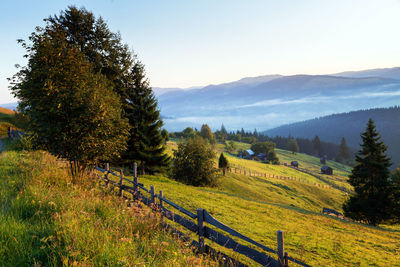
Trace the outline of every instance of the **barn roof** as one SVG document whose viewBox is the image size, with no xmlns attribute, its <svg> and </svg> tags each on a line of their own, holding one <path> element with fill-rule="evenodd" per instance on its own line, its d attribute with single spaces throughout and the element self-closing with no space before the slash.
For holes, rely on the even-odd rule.
<svg viewBox="0 0 400 267">
<path fill-rule="evenodd" d="M 321 170 L 325 170 L 324 171 L 329 169 L 333 169 L 330 167 L 325 165 L 321 167 Z"/>
<path fill-rule="evenodd" d="M 254 154 L 254 152 L 250 149 L 246 150 L 246 152 L 251 156 L 255 155 Z"/>
</svg>

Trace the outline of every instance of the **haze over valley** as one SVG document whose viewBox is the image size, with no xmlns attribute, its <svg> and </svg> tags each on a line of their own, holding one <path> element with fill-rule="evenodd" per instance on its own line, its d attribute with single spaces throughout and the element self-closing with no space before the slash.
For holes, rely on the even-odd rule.
<svg viewBox="0 0 400 267">
<path fill-rule="evenodd" d="M 179 131 L 189 125 L 198 128 L 205 122 L 215 129 L 219 128 L 222 123 L 230 130 L 243 128 L 247 130 L 267 130 L 281 125 L 305 120 L 332 114 L 372 108 L 393 106 L 400 104 L 400 68 L 394 68 L 347 72 L 328 75 L 294 75 L 290 76 L 270 75 L 244 78 L 238 81 L 186 90 L 177 88 L 168 90 L 155 88 L 166 130 Z"/>
</svg>

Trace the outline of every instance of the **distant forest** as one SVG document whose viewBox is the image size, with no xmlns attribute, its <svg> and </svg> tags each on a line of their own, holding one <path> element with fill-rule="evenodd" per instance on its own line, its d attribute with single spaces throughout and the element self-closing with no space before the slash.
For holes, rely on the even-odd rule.
<svg viewBox="0 0 400 267">
<path fill-rule="evenodd" d="M 345 137 L 348 145 L 354 150 L 358 150 L 361 141 L 360 137 L 360 133 L 365 131 L 366 125 L 369 118 L 373 119 L 376 125 L 377 129 L 388 148 L 388 155 L 392 158 L 393 168 L 400 164 L 400 106 L 385 108 L 378 108 L 331 115 L 301 122 L 285 125 L 263 132 L 266 136 L 293 136 L 297 138 L 313 138 L 316 134 L 324 141 L 339 144 L 342 137 Z"/>
<path fill-rule="evenodd" d="M 215 141 L 222 142 L 230 141 L 231 140 L 251 144 L 258 142 L 267 142 L 265 141 L 273 142 L 276 146 L 276 148 L 290 150 L 288 146 L 289 140 L 295 139 L 298 145 L 299 150 L 298 152 L 319 157 L 327 157 L 325 159 L 336 160 L 340 151 L 340 145 L 319 140 L 319 137 L 315 136 L 311 139 L 305 138 L 295 138 L 291 136 L 280 136 L 270 137 L 262 133 L 258 133 L 256 129 L 252 132 L 243 129 L 229 132 L 228 133 L 223 124 L 220 130 L 215 131 L 214 134 Z M 196 128 L 194 129 L 188 127 L 183 131 L 170 133 L 170 138 L 188 138 L 195 135 L 200 135 L 200 132 Z M 353 158 L 355 150 L 348 147 L 351 158 Z"/>
</svg>

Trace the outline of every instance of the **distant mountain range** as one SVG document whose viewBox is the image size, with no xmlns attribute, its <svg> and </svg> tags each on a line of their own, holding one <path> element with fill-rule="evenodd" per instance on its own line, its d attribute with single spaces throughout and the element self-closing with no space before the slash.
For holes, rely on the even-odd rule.
<svg viewBox="0 0 400 267">
<path fill-rule="evenodd" d="M 366 125 L 369 118 L 373 119 L 380 134 L 383 140 L 388 147 L 388 153 L 391 157 L 395 168 L 400 162 L 400 106 L 395 107 L 373 109 L 356 111 L 347 113 L 335 114 L 314 119 L 285 125 L 262 132 L 269 136 L 290 136 L 308 138 L 312 138 L 317 135 L 324 141 L 336 143 L 340 143 L 341 138 L 345 137 L 348 145 L 358 150 L 361 142 L 360 133 L 365 131 Z"/>
<path fill-rule="evenodd" d="M 233 82 L 215 85 L 210 85 L 200 88 L 189 90 L 178 89 L 159 94 L 158 99 L 165 126 L 169 130 L 181 130 L 188 126 L 199 128 L 205 122 L 215 129 L 219 128 L 222 123 L 229 129 L 267 130 L 284 124 L 306 120 L 331 114 L 371 108 L 395 106 L 400 103 L 400 67 L 387 69 L 379 69 L 339 73 L 328 75 L 294 75 L 290 76 L 272 75 L 245 78 Z"/>
</svg>

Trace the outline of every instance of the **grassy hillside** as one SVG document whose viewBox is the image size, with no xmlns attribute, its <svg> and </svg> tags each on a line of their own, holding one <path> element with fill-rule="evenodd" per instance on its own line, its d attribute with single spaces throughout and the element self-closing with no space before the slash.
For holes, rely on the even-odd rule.
<svg viewBox="0 0 400 267">
<path fill-rule="evenodd" d="M 119 198 L 111 191 L 106 191 L 98 186 L 94 180 L 87 177 L 74 181 L 68 174 L 64 164 L 44 152 L 21 153 L 17 152 L 3 152 L 0 156 L 0 266 L 59 266 L 63 265 L 84 266 L 182 266 L 213 265 L 207 258 L 195 256 L 189 247 L 166 232 L 159 227 L 159 218 L 148 211 L 136 207 L 128 208 L 125 202 Z"/>
<path fill-rule="evenodd" d="M 285 233 L 285 245 L 290 255 L 316 266 L 400 266 L 400 226 L 390 226 L 372 227 L 356 223 L 340 220 L 320 213 L 322 207 L 330 207 L 340 211 L 342 203 L 347 196 L 341 191 L 333 188 L 325 189 L 313 186 L 302 182 L 259 177 L 251 177 L 232 173 L 228 173 L 226 177 L 221 177 L 220 186 L 216 188 L 203 188 L 188 186 L 164 177 L 154 176 L 145 176 L 139 178 L 146 186 L 155 185 L 156 190 L 162 190 L 168 198 L 194 211 L 199 207 L 205 208 L 215 217 L 228 225 L 273 248 L 276 248 L 276 231 L 282 229 Z M 295 172 L 292 174 L 305 177 L 308 175 L 287 167 L 270 165 L 229 157 L 229 160 L 255 170 L 262 170 L 276 173 Z M 297 159 L 306 167 L 312 169 L 318 169 L 319 160 L 310 156 L 298 154 L 294 155 L 289 152 L 277 150 L 282 161 Z M 331 162 L 327 163 L 339 170 L 337 177 L 346 178 L 340 174 L 348 174 L 348 167 Z M 170 149 L 176 145 L 171 143 Z"/>
<path fill-rule="evenodd" d="M 16 127 L 14 126 L 15 116 L 15 111 L 8 109 L 0 107 L 0 137 L 7 135 L 7 128 L 10 127 Z"/>
</svg>

